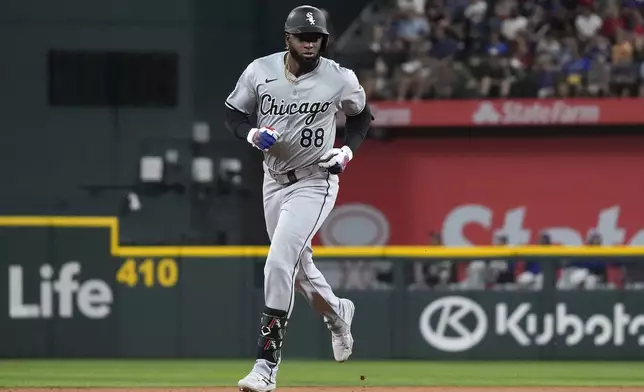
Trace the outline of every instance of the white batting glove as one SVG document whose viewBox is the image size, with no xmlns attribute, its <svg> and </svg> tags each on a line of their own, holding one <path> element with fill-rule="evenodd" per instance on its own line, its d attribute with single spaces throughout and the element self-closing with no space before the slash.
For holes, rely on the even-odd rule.
<svg viewBox="0 0 644 392">
<path fill-rule="evenodd" d="M 318 164 L 321 167 L 326 168 L 329 172 L 333 174 L 337 174 L 341 173 L 345 170 L 348 163 L 353 158 L 353 154 L 351 150 L 348 146 L 344 146 L 341 148 L 334 148 L 323 155 L 320 160 Z"/>
<path fill-rule="evenodd" d="M 280 137 L 280 133 L 271 127 L 262 127 L 258 128 L 252 128 L 249 132 L 247 136 L 247 140 L 250 144 L 259 149 L 263 151 L 268 151 L 272 145 L 276 143 Z"/>
</svg>

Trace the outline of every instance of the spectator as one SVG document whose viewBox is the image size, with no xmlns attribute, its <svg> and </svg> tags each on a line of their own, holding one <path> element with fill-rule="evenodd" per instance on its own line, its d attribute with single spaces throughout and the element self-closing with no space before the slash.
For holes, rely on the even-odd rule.
<svg viewBox="0 0 644 392">
<path fill-rule="evenodd" d="M 519 35 L 516 40 L 512 42 L 511 46 L 511 50 L 509 63 L 512 68 L 516 71 L 524 71 L 532 68 L 532 64 L 533 58 L 532 54 L 526 40 L 523 36 Z"/>
<path fill-rule="evenodd" d="M 452 38 L 446 35 L 444 29 L 439 27 L 435 32 L 433 42 L 429 51 L 429 56 L 439 61 L 446 63 L 451 61 L 453 57 L 457 52 L 459 48 L 458 42 Z"/>
<path fill-rule="evenodd" d="M 587 56 L 590 61 L 590 65 L 587 76 L 587 90 L 590 96 L 608 96 L 610 93 L 610 76 L 611 70 L 609 60 L 611 55 L 610 50 L 610 44 L 607 38 L 600 36 L 594 36 L 586 50 Z"/>
<path fill-rule="evenodd" d="M 536 78 L 536 84 L 538 87 L 538 91 L 537 96 L 540 98 L 547 98 L 555 95 L 559 76 L 559 71 L 557 65 L 554 60 L 553 56 L 544 55 L 540 57 L 535 66 L 535 71 L 534 75 Z"/>
<path fill-rule="evenodd" d="M 588 58 L 593 58 L 597 55 L 600 55 L 607 59 L 611 58 L 611 46 L 609 40 L 605 37 L 599 35 L 592 38 L 586 47 L 585 51 Z"/>
<path fill-rule="evenodd" d="M 538 39 L 541 35 L 539 35 L 545 33 L 544 24 L 546 19 L 547 13 L 543 6 L 536 2 L 529 1 L 525 1 L 520 3 L 520 13 L 526 16 L 528 20 L 528 25 L 527 30 L 528 30 L 536 35 Z"/>
<path fill-rule="evenodd" d="M 525 32 L 528 27 L 528 22 L 527 18 L 519 14 L 518 8 L 512 7 L 509 16 L 502 21 L 501 26 L 501 32 L 505 39 L 511 41 L 516 39 L 518 34 Z"/>
<path fill-rule="evenodd" d="M 474 96 L 479 92 L 478 83 L 470 68 L 461 62 L 454 62 L 452 69 L 455 82 L 446 88 L 453 98 L 455 96 L 462 97 L 469 97 Z M 442 93 L 440 89 L 440 82 L 437 88 L 437 95 L 441 96 Z M 447 91 L 445 91 L 443 96 L 447 96 Z"/>
<path fill-rule="evenodd" d="M 508 48 L 506 44 L 500 40 L 500 36 L 498 32 L 492 32 L 490 35 L 490 42 L 486 45 L 485 50 L 486 54 L 492 56 L 504 56 L 507 54 Z"/>
<path fill-rule="evenodd" d="M 626 8 L 623 13 L 624 17 L 623 18 L 622 29 L 630 33 L 634 37 L 642 37 L 644 34 L 643 17 L 639 10 L 631 8 Z"/>
<path fill-rule="evenodd" d="M 427 54 L 429 42 L 415 44 L 407 60 L 399 68 L 396 79 L 398 83 L 397 96 L 398 101 L 402 101 L 410 98 L 410 89 L 413 87 L 410 99 L 417 100 L 421 99 L 424 94 L 429 82 L 429 78 L 431 71 L 427 65 L 428 63 Z"/>
<path fill-rule="evenodd" d="M 605 260 L 591 260 L 586 260 L 570 262 L 563 270 L 557 285 L 559 289 L 580 289 L 593 290 L 598 288 L 601 283 L 606 283 L 607 264 Z M 596 232 L 591 232 L 587 239 L 586 246 L 600 246 L 602 240 L 600 234 Z"/>
<path fill-rule="evenodd" d="M 496 259 L 488 261 L 488 267 L 487 271 L 488 275 L 487 279 L 488 285 L 506 285 L 515 283 L 514 267 L 514 263 L 511 263 L 504 259 Z M 508 237 L 504 235 L 501 235 L 496 238 L 496 246 L 508 246 Z"/>
<path fill-rule="evenodd" d="M 389 72 L 389 67 L 382 56 L 378 56 L 374 61 L 373 68 L 365 70 L 361 73 L 361 78 L 366 97 L 370 100 L 387 98 L 386 90 L 387 88 L 387 83 Z"/>
<path fill-rule="evenodd" d="M 635 41 L 634 61 L 638 72 L 638 80 L 639 86 L 638 91 L 640 97 L 644 97 L 644 38 L 638 37 Z"/>
<path fill-rule="evenodd" d="M 547 19 L 546 24 L 549 31 L 552 31 L 553 34 L 560 39 L 567 36 L 575 35 L 575 28 L 570 22 L 568 15 L 564 7 L 559 7 L 552 12 Z"/>
<path fill-rule="evenodd" d="M 423 40 L 430 34 L 430 26 L 428 21 L 424 14 L 419 14 L 412 11 L 402 12 L 400 17 L 394 21 L 395 33 L 397 37 L 403 40 L 408 44 Z"/>
<path fill-rule="evenodd" d="M 470 0 L 468 6 L 465 8 L 463 16 L 463 32 L 462 39 L 464 43 L 464 47 L 471 53 L 477 53 L 481 50 L 482 46 L 485 42 L 485 38 L 487 34 L 488 23 L 485 17 L 489 6 L 485 0 Z"/>
<path fill-rule="evenodd" d="M 451 16 L 447 12 L 438 10 L 432 8 L 428 17 L 431 23 L 432 29 L 435 32 L 439 30 L 443 30 L 440 33 L 456 42 L 459 48 L 464 45 L 459 42 L 464 39 L 463 26 L 453 22 Z M 436 33 L 434 33 L 434 37 L 436 37 Z"/>
<path fill-rule="evenodd" d="M 359 72 L 370 97 L 377 99 L 417 99 L 465 97 L 512 97 L 644 96 L 644 8 L 639 0 L 607 0 L 599 2 L 588 0 L 399 0 L 383 19 L 394 19 L 392 24 L 366 29 L 374 32 L 369 48 L 369 56 L 360 56 L 365 72 Z"/>
<path fill-rule="evenodd" d="M 361 79 L 366 94 L 369 99 L 389 99 L 392 97 L 390 81 L 395 75 L 401 63 L 408 59 L 409 55 L 406 44 L 400 39 L 394 36 L 392 40 L 388 35 L 386 26 L 382 24 L 376 24 L 372 29 L 371 39 L 368 46 L 369 50 L 367 58 L 360 74 Z"/>
<path fill-rule="evenodd" d="M 482 24 L 486 15 L 488 6 L 487 2 L 484 0 L 470 0 L 469 4 L 465 10 L 464 15 L 472 26 L 478 29 Z"/>
<path fill-rule="evenodd" d="M 596 14 L 592 10 L 589 6 L 581 6 L 582 12 L 576 17 L 575 22 L 576 31 L 579 39 L 583 42 L 588 40 L 595 36 L 603 25 L 602 19 Z"/>
<path fill-rule="evenodd" d="M 478 0 L 474 1 L 470 0 L 455 0 L 445 1 L 443 0 L 443 7 L 449 15 L 453 16 L 453 21 L 464 22 L 466 17 L 466 12 L 471 3 L 477 3 L 481 1 L 485 2 L 485 0 Z M 480 21 L 479 22 L 484 20 L 485 15 L 485 11 L 484 11 Z M 487 2 L 484 7 L 487 9 Z M 436 0 L 432 3 L 438 3 Z M 431 7 L 435 9 L 438 7 Z M 428 10 L 429 12 L 430 7 L 429 6 Z"/>
<path fill-rule="evenodd" d="M 512 281 L 515 279 L 508 277 L 509 266 L 506 260 L 471 260 L 468 264 L 465 270 L 465 279 L 462 283 L 463 289 L 480 290 L 495 286 L 500 283 L 504 284 L 508 283 L 508 279 Z M 495 245 L 500 246 L 508 246 L 508 237 L 502 235 L 495 238 Z"/>
<path fill-rule="evenodd" d="M 400 11 L 405 12 L 409 12 L 417 14 L 421 14 L 424 13 L 425 7 L 425 0 L 397 0 L 398 7 Z"/>
<path fill-rule="evenodd" d="M 628 39 L 629 33 L 619 31 L 616 36 L 616 42 L 612 48 L 612 60 L 611 77 L 612 91 L 613 95 L 625 97 L 630 96 L 634 96 L 636 91 L 637 71 L 633 62 L 634 48 L 630 40 Z"/>
<path fill-rule="evenodd" d="M 601 31 L 603 35 L 612 41 L 614 41 L 616 35 L 618 30 L 622 28 L 622 22 L 619 16 L 618 12 L 616 8 L 612 7 L 607 12 L 606 16 L 603 21 Z"/>
<path fill-rule="evenodd" d="M 557 40 L 553 32 L 548 32 L 538 43 L 536 49 L 536 53 L 538 56 L 545 55 L 550 56 L 550 58 L 554 60 L 559 58 L 562 52 L 562 47 L 561 42 Z"/>
<path fill-rule="evenodd" d="M 509 17 L 511 13 L 512 8 L 516 6 L 516 2 L 512 0 L 500 0 L 495 2 L 494 10 L 494 14 L 489 21 L 491 29 L 500 29 L 502 21 Z"/>
<path fill-rule="evenodd" d="M 412 282 L 409 287 L 410 290 L 420 290 L 434 288 L 447 288 L 451 285 L 457 283 L 456 263 L 449 260 L 436 260 L 434 261 L 421 261 L 413 263 Z M 443 244 L 441 235 L 437 233 L 431 232 L 429 240 L 429 246 L 442 246 Z"/>
<path fill-rule="evenodd" d="M 597 96 L 609 96 L 610 92 L 610 64 L 609 64 L 606 56 L 602 53 L 594 52 L 591 62 L 587 77 L 587 88 L 589 95 L 596 97 Z"/>
<path fill-rule="evenodd" d="M 569 54 L 570 58 L 562 64 L 562 73 L 563 79 L 559 86 L 559 92 L 562 97 L 574 96 L 576 97 L 585 95 L 585 89 L 584 87 L 586 75 L 590 67 L 589 59 L 582 57 L 576 44 L 572 43 L 569 47 Z"/>
<path fill-rule="evenodd" d="M 504 98 L 508 96 L 513 81 L 507 63 L 506 59 L 495 55 L 489 55 L 481 68 L 481 77 L 480 92 L 483 97 L 500 97 Z"/>
<path fill-rule="evenodd" d="M 525 269 L 517 275 L 516 281 L 519 288 L 523 289 L 540 290 L 543 286 L 543 275 L 541 267 L 541 262 L 536 260 L 532 260 L 525 263 Z M 547 233 L 541 233 L 537 242 L 538 245 L 543 246 L 553 246 L 550 235 Z M 548 263 L 552 261 L 544 261 Z"/>
</svg>

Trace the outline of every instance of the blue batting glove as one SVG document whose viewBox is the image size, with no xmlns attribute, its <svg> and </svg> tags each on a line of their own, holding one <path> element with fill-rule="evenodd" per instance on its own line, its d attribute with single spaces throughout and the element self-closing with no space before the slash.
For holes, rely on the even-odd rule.
<svg viewBox="0 0 644 392">
<path fill-rule="evenodd" d="M 272 145 L 276 143 L 279 139 L 280 135 L 276 130 L 271 127 L 261 127 L 259 128 L 252 128 L 247 137 L 247 141 L 255 147 L 263 151 L 268 151 Z"/>
</svg>

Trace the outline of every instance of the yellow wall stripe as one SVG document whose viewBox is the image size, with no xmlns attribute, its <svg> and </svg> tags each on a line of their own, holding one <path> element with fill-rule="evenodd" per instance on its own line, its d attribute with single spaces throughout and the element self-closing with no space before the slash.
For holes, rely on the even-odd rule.
<svg viewBox="0 0 644 392">
<path fill-rule="evenodd" d="M 362 257 L 407 258 L 447 258 L 506 257 L 523 257 L 544 256 L 548 257 L 583 256 L 644 256 L 644 246 L 629 246 L 625 245 L 593 247 L 581 246 L 544 246 L 529 245 L 512 247 L 490 246 L 462 247 L 410 246 L 354 247 L 314 247 L 315 257 Z M 81 216 L 0 216 L 0 227 L 50 227 L 73 228 L 102 228 L 109 229 L 111 254 L 116 257 L 195 257 L 212 258 L 265 257 L 268 252 L 268 246 L 121 246 L 119 242 L 119 221 L 117 217 Z"/>
</svg>

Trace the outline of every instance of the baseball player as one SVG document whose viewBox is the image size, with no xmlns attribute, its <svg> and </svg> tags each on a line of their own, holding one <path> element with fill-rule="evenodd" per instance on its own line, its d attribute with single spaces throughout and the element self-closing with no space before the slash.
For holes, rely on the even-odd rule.
<svg viewBox="0 0 644 392">
<path fill-rule="evenodd" d="M 335 361 L 344 362 L 352 354 L 353 340 L 351 329 L 355 308 L 350 300 L 337 297 L 313 262 L 311 240 L 333 208 L 339 188 L 338 174 L 342 173 L 365 137 L 373 119 L 363 89 L 353 72 L 322 56 L 329 39 L 324 13 L 312 6 L 299 6 L 291 11 L 286 20 L 284 31 L 287 50 L 256 59 L 246 67 L 226 101 L 226 126 L 236 137 L 245 140 L 264 154 L 264 175 L 263 188 L 265 223 L 271 243 L 264 269 L 265 304 L 259 328 L 256 361 L 250 373 L 238 382 L 240 390 L 250 392 L 268 392 L 276 388 L 276 377 L 281 359 L 282 344 L 293 307 L 295 290 L 303 294 L 309 304 L 321 315 L 331 333 Z M 340 109 L 347 115 L 344 145 L 340 148 L 334 148 L 336 129 L 336 113 Z M 257 112 L 257 125 L 251 125 L 248 118 L 253 112 Z"/>
</svg>

